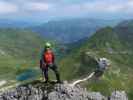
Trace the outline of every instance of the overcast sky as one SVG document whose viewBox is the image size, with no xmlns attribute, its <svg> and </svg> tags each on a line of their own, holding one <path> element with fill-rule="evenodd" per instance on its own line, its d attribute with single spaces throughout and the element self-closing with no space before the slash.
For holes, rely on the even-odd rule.
<svg viewBox="0 0 133 100">
<path fill-rule="evenodd" d="M 100 18 L 132 18 L 133 16 L 133 0 L 0 0 L 0 18 L 19 19 L 27 19 L 32 21 L 33 20 L 43 20 L 63 18 L 77 17 L 81 17 Z"/>
</svg>

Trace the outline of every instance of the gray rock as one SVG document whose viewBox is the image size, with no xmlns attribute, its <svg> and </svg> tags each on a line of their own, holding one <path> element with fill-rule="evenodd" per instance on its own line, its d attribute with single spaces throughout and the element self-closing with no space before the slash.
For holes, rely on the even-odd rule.
<svg viewBox="0 0 133 100">
<path fill-rule="evenodd" d="M 128 100 L 127 96 L 125 92 L 126 91 L 115 91 L 111 94 L 110 99 L 111 100 Z"/>
<path fill-rule="evenodd" d="M 56 87 L 55 91 L 51 92 L 48 96 L 49 96 L 48 99 L 51 100 L 106 100 L 106 98 L 99 93 L 95 92 L 88 92 L 84 89 L 79 87 L 80 86 L 76 87 L 71 87 L 67 84 L 63 84 L 63 85 L 56 86 L 55 89 Z"/>
<path fill-rule="evenodd" d="M 107 97 L 103 96 L 100 92 L 89 92 L 79 86 L 71 87 L 67 82 L 63 84 L 47 84 L 41 83 L 37 84 L 37 83 L 33 85 L 20 86 L 15 89 L 10 90 L 4 93 L 0 93 L 0 100 L 108 100 Z M 121 91 L 115 91 L 115 93 L 114 91 L 110 97 L 110 100 L 128 100 L 125 92 L 123 91 L 119 92 Z"/>
</svg>

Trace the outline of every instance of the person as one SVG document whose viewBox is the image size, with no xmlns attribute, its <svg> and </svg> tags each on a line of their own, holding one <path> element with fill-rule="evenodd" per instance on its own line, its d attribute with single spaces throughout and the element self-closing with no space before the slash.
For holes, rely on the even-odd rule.
<svg viewBox="0 0 133 100">
<path fill-rule="evenodd" d="M 57 82 L 60 83 L 61 82 L 59 72 L 56 64 L 55 63 L 55 57 L 53 52 L 51 48 L 51 45 L 48 41 L 45 45 L 45 47 L 41 57 L 40 63 L 40 67 L 42 70 L 43 76 L 45 80 L 45 82 L 46 84 L 49 80 L 48 74 L 48 70 L 49 68 L 53 70 L 56 76 Z"/>
</svg>

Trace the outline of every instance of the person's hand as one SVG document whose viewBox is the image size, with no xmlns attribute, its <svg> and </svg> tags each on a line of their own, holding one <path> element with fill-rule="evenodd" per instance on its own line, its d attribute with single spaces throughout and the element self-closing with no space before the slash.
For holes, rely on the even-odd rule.
<svg viewBox="0 0 133 100">
<path fill-rule="evenodd" d="M 46 68 L 46 66 L 47 66 L 45 62 L 43 62 L 43 66 L 41 67 Z"/>
<path fill-rule="evenodd" d="M 46 63 L 44 63 L 44 67 L 46 68 Z"/>
</svg>

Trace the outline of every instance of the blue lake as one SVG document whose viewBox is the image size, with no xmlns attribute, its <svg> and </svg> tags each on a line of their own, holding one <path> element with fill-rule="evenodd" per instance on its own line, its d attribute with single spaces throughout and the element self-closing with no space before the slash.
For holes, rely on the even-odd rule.
<svg viewBox="0 0 133 100">
<path fill-rule="evenodd" d="M 17 76 L 16 78 L 18 81 L 22 81 L 36 78 L 38 74 L 39 74 L 37 70 L 31 69 L 27 69 L 27 70 Z"/>
</svg>

